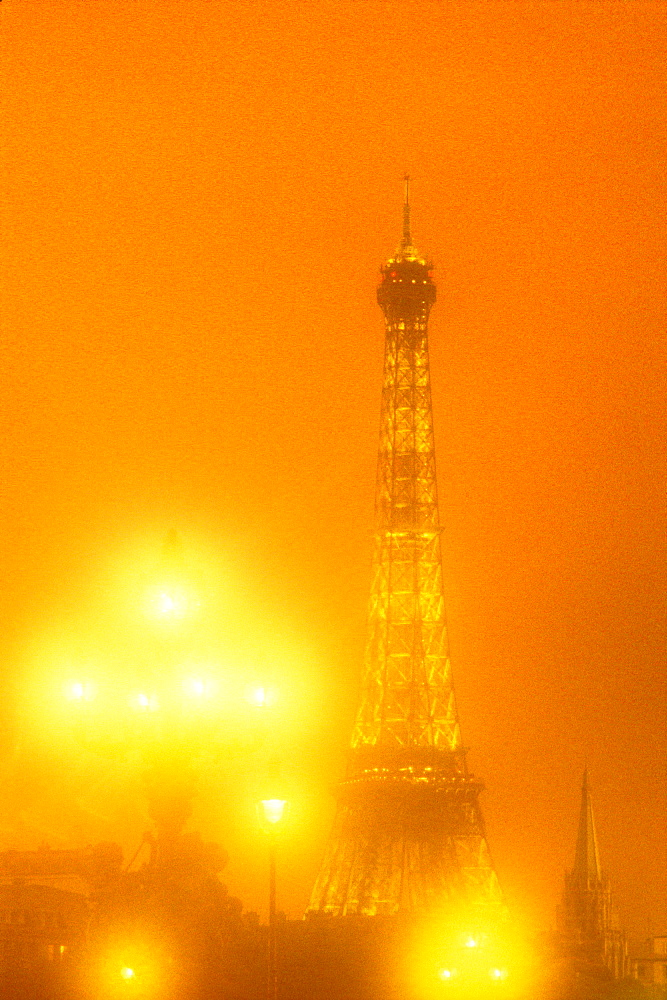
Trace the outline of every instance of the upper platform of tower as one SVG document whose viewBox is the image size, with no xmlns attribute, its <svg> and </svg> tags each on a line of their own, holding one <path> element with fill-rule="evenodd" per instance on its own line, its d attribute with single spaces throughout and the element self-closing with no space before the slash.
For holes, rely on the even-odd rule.
<svg viewBox="0 0 667 1000">
<path fill-rule="evenodd" d="M 403 210 L 403 233 L 400 245 L 395 252 L 381 268 L 382 279 L 378 291 L 378 302 L 385 312 L 412 312 L 415 308 L 420 306 L 428 312 L 436 297 L 436 290 L 431 273 L 433 266 L 417 249 L 412 242 L 410 227 L 409 177 L 405 176 L 405 196 Z"/>
</svg>

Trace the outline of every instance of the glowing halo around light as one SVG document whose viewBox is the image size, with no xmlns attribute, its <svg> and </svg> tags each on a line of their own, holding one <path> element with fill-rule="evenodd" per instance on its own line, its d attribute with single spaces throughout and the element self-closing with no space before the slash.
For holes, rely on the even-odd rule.
<svg viewBox="0 0 667 1000">
<path fill-rule="evenodd" d="M 97 689 L 95 685 L 88 681 L 83 681 L 78 680 L 68 682 L 64 688 L 64 692 L 65 696 L 68 700 L 81 702 L 85 701 L 89 702 L 95 699 L 97 693 Z"/>
<path fill-rule="evenodd" d="M 199 675 L 195 674 L 185 678 L 181 681 L 181 689 L 183 694 L 189 702 L 202 702 L 212 698 L 218 693 L 218 684 L 215 680 Z"/>
<path fill-rule="evenodd" d="M 284 816 L 286 811 L 287 801 L 278 799 L 270 799 L 266 800 L 262 800 L 261 804 L 263 811 L 264 818 L 268 824 L 275 825 L 280 823 Z"/>
<path fill-rule="evenodd" d="M 274 689 L 261 685 L 246 688 L 246 700 L 253 706 L 262 708 L 272 705 L 276 699 L 276 693 Z"/>
<path fill-rule="evenodd" d="M 132 695 L 130 699 L 130 706 L 136 710 L 145 712 L 148 711 L 153 712 L 158 711 L 160 707 L 158 697 L 154 694 L 149 694 L 142 691 Z"/>
<path fill-rule="evenodd" d="M 145 602 L 145 610 L 148 615 L 157 621 L 170 622 L 177 622 L 191 616 L 199 607 L 199 602 L 194 594 L 183 586 L 175 584 L 167 584 L 150 588 L 146 595 Z"/>
</svg>

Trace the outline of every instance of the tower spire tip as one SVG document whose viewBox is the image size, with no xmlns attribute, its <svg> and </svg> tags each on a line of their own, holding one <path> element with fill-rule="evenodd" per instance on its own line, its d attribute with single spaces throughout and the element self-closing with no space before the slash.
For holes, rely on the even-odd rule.
<svg viewBox="0 0 667 1000">
<path fill-rule="evenodd" d="M 411 246 L 410 221 L 409 186 L 410 178 L 407 172 L 404 176 L 405 192 L 403 212 L 403 228 L 402 247 Z"/>
</svg>

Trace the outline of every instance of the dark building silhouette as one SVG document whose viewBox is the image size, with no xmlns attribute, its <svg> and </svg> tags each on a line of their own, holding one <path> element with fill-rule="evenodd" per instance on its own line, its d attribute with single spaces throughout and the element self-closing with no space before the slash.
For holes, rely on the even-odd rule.
<svg viewBox="0 0 667 1000">
<path fill-rule="evenodd" d="M 76 973 L 85 948 L 89 911 L 88 902 L 84 895 L 45 885 L 33 885 L 18 881 L 8 885 L 0 885 L 0 997 L 15 1000 L 41 1000 L 46 997 L 58 998 L 70 995 L 76 979 Z"/>
<path fill-rule="evenodd" d="M 629 958 L 630 973 L 633 978 L 646 987 L 656 996 L 667 997 L 667 935 L 657 935 L 646 939 L 641 946 L 633 949 Z"/>
<path fill-rule="evenodd" d="M 581 793 L 581 803 L 573 869 L 566 875 L 562 903 L 559 913 L 559 937 L 558 948 L 561 958 L 565 960 L 565 978 L 576 993 L 577 982 L 583 990 L 588 981 L 620 980 L 629 974 L 626 937 L 620 926 L 613 904 L 609 880 L 602 870 L 587 772 L 585 770 Z"/>
</svg>

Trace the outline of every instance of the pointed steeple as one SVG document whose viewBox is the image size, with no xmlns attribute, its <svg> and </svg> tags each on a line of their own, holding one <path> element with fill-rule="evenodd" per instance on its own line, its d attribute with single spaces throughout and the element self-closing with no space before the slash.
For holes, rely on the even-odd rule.
<svg viewBox="0 0 667 1000">
<path fill-rule="evenodd" d="M 566 875 L 560 919 L 561 933 L 559 948 L 561 957 L 572 963 L 571 972 L 575 977 L 582 975 L 582 968 L 587 966 L 592 977 L 605 967 L 614 979 L 621 979 L 627 973 L 627 943 L 624 932 L 620 928 L 613 905 L 609 882 L 601 867 L 588 779 L 587 768 L 583 776 L 579 822 L 573 870 Z"/>
<path fill-rule="evenodd" d="M 602 877 L 594 817 L 588 781 L 588 772 L 585 768 L 583 778 L 581 797 L 581 802 L 574 868 L 572 873 L 575 878 L 587 884 L 599 882 Z"/>
</svg>

